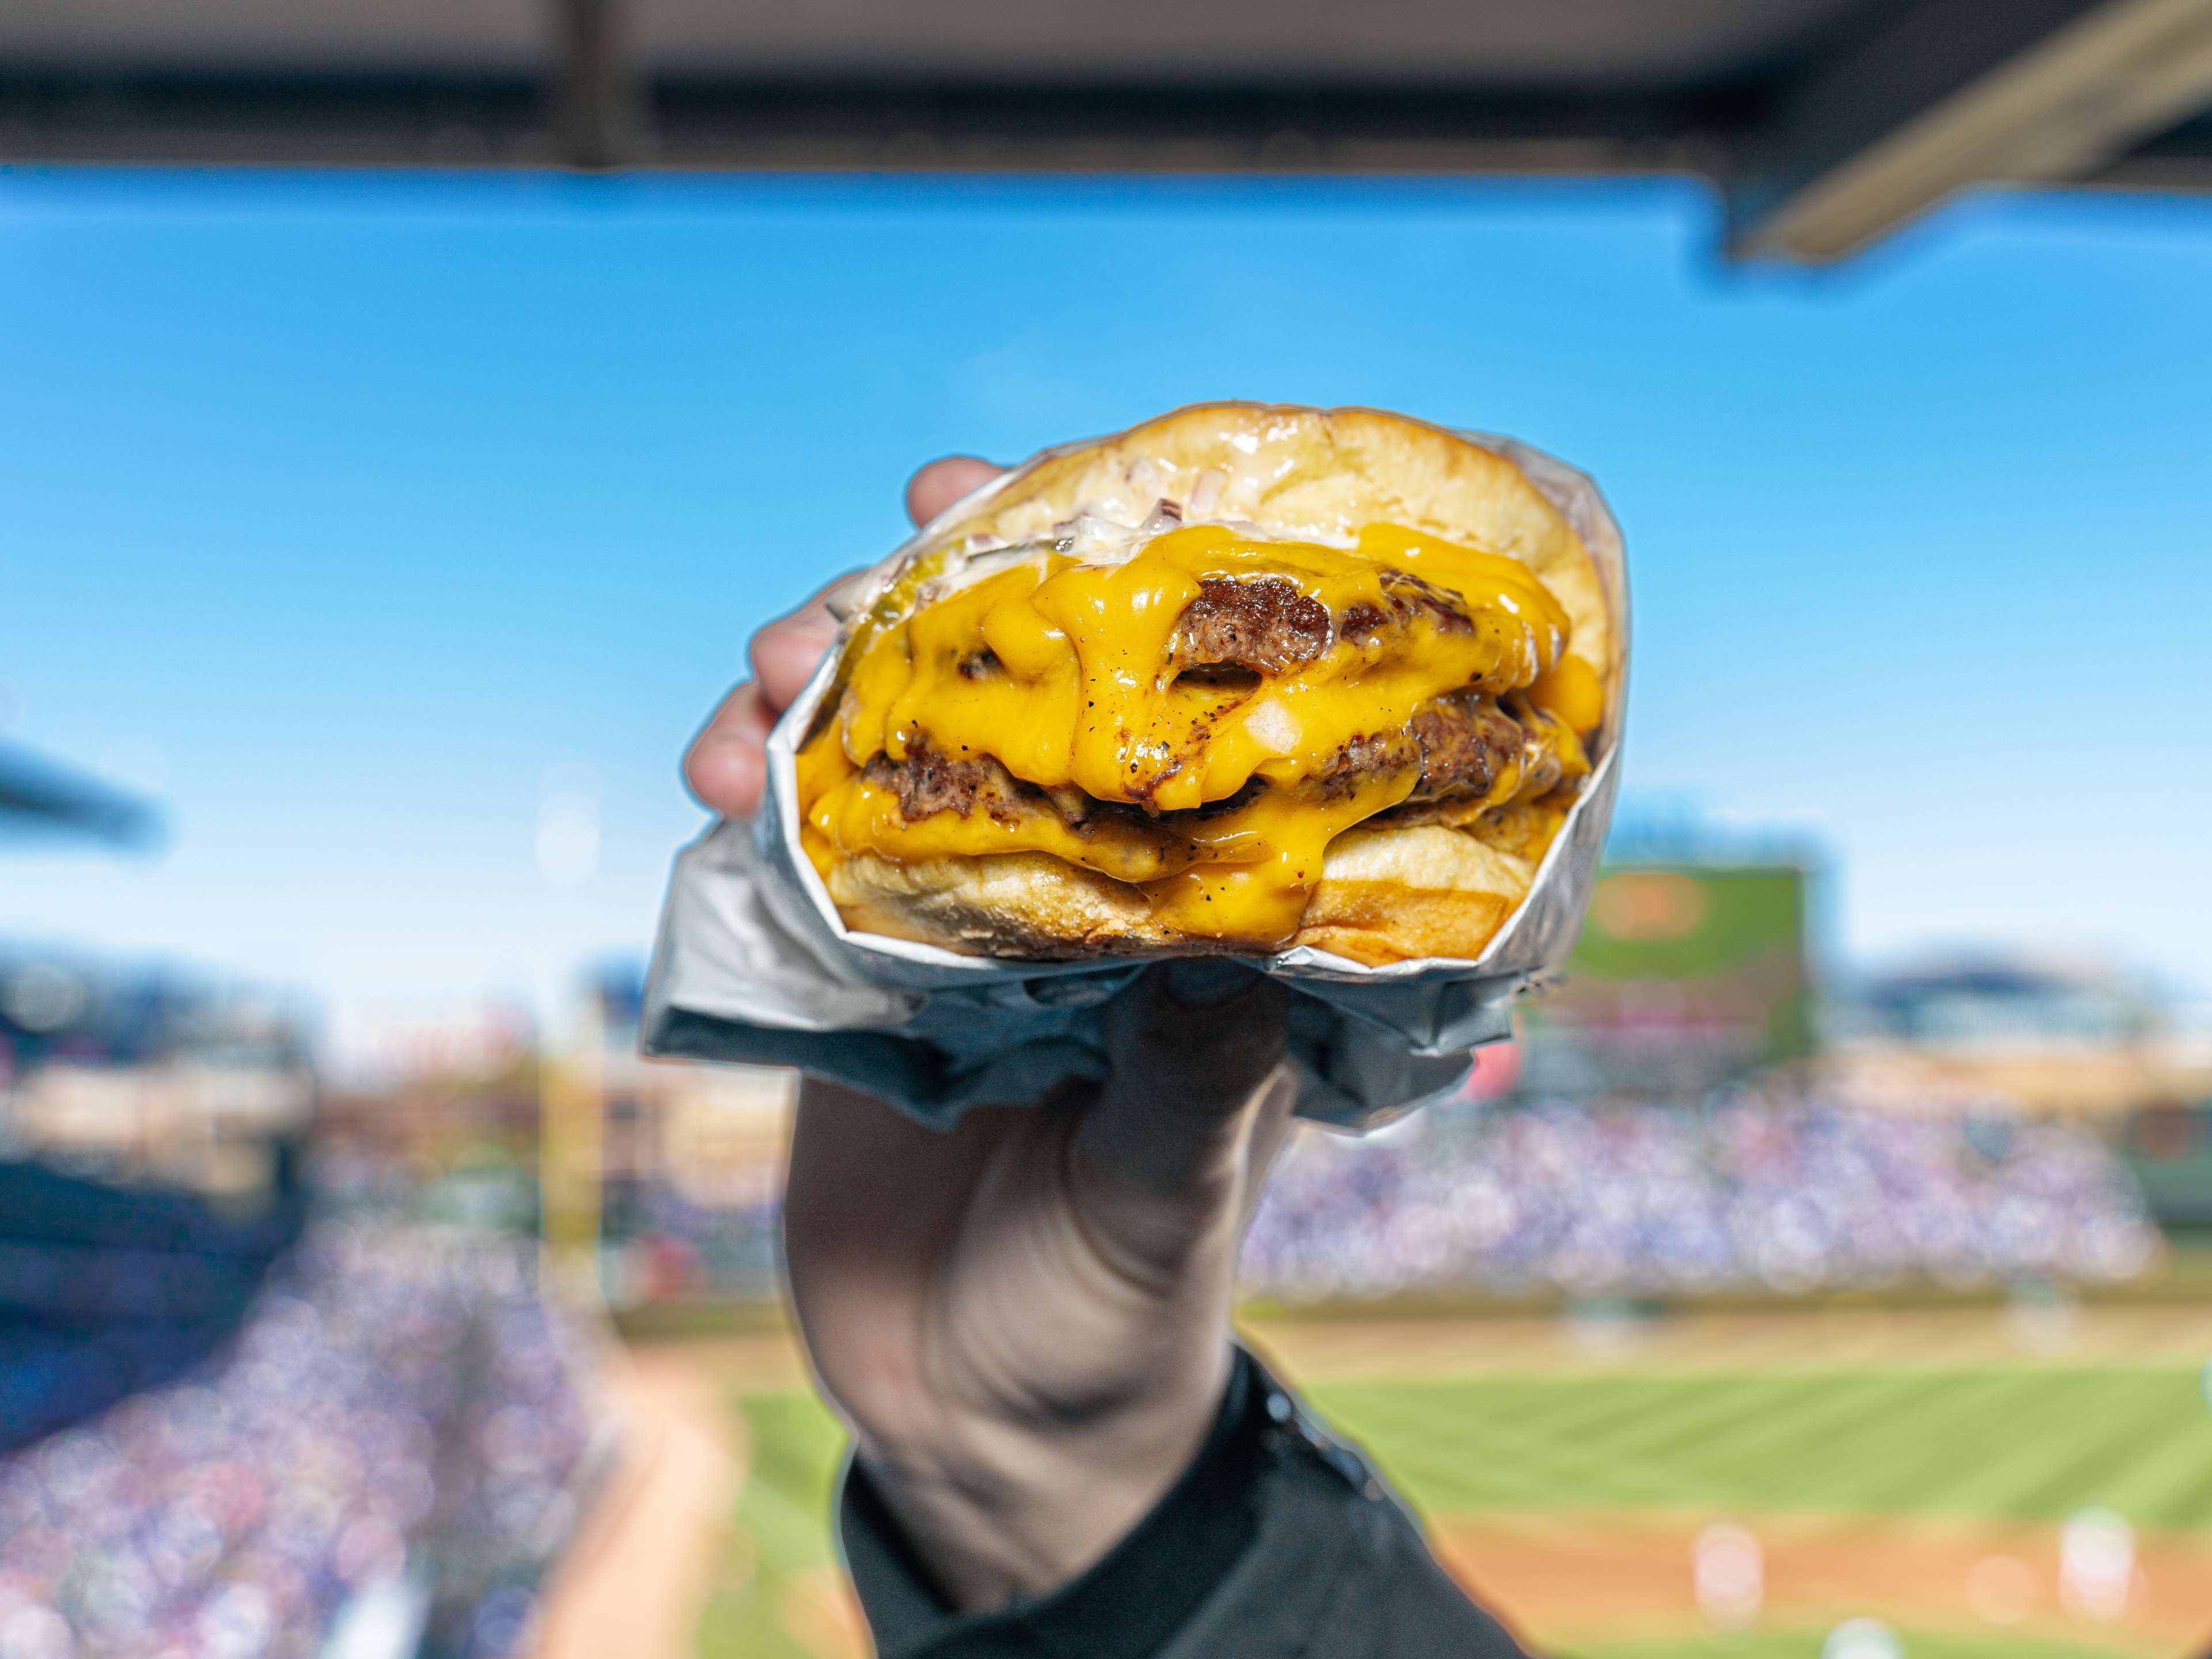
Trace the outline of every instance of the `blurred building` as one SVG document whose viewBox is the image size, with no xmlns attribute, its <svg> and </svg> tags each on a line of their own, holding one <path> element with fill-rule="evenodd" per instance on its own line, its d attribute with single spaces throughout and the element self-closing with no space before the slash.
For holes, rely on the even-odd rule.
<svg viewBox="0 0 2212 1659">
<path fill-rule="evenodd" d="M 538 1029 L 527 1010 L 497 1001 L 374 1018 L 357 1018 L 334 1033 L 314 1126 L 314 1169 L 319 1186 L 335 1200 L 516 1231 L 534 1232 L 538 1223 L 538 1179 L 542 1073 Z"/>
<path fill-rule="evenodd" d="M 2063 1052 L 2122 1048 L 2141 1043 L 2160 1023 L 2156 1003 L 2147 988 L 2114 975 L 1988 958 L 1893 974 L 1871 981 L 1859 999 L 1863 1020 L 1876 1034 L 1923 1048 L 1956 1053 Z"/>
<path fill-rule="evenodd" d="M 32 1157 L 112 1181 L 148 1182 L 231 1199 L 270 1193 L 279 1175 L 279 1145 L 302 1133 L 310 1115 L 313 1090 L 305 1024 L 296 1010 L 267 994 L 158 966 L 101 961 L 76 951 L 0 939 L 0 1157 Z M 64 841 L 138 850 L 158 842 L 161 820 L 150 805 L 14 746 L 0 745 L 0 845 Z"/>
<path fill-rule="evenodd" d="M 647 1061 L 636 1051 L 642 970 L 623 963 L 584 975 L 556 1033 L 543 1032 L 525 1009 L 495 1003 L 357 1022 L 340 1036 L 341 1065 L 323 1090 L 315 1119 L 313 1169 L 326 1195 L 374 1209 L 541 1236 L 553 1253 L 584 1267 L 611 1305 L 773 1294 L 775 1283 L 777 1213 L 795 1075 L 766 1068 Z"/>
<path fill-rule="evenodd" d="M 2189 1106 L 2212 1094 L 2212 1055 L 2193 1048 L 2164 1001 L 2147 982 L 2110 968 L 1985 957 L 1925 964 L 1875 978 L 1836 1000 L 1828 1073 L 1836 1087 L 1875 1105 L 1912 1103 L 1937 1109 L 1990 1097 L 2005 1098 L 2033 1113 L 2120 1121 L 2136 1114 Z"/>
<path fill-rule="evenodd" d="M 643 986 L 642 969 L 625 964 L 604 969 L 587 988 L 600 1044 L 599 1076 L 604 1109 L 600 1230 L 603 1285 L 616 1305 L 710 1297 L 767 1297 L 776 1291 L 781 1198 L 796 1073 L 775 1068 L 646 1060 L 637 1050 Z"/>
<path fill-rule="evenodd" d="M 143 1181 L 228 1198 L 267 1191 L 275 1176 L 276 1147 L 304 1134 L 312 1113 L 314 1087 L 305 1023 L 295 1010 L 264 993 L 202 981 L 169 969 L 93 961 L 78 956 L 0 944 L 0 1152 L 37 1157 L 110 1180 Z"/>
</svg>

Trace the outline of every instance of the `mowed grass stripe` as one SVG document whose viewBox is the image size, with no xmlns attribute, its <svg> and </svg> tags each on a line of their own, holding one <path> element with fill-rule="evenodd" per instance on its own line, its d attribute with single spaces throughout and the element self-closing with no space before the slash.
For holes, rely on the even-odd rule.
<svg viewBox="0 0 2212 1659">
<path fill-rule="evenodd" d="M 1451 1498 L 1437 1498 L 1438 1507 L 1511 1507 L 1517 1502 L 1556 1503 L 1561 1491 L 1600 1491 L 1612 1502 L 1669 1506 L 1681 1503 L 1685 1481 L 1697 1482 L 1696 1462 L 1764 1434 L 1792 1444 L 1862 1416 L 1889 1411 L 1896 1380 L 1882 1376 L 1818 1379 L 1828 1387 L 1808 1391 L 1801 1379 L 1753 1376 L 1701 1377 L 1688 1388 L 1674 1378 L 1514 1379 L 1486 1392 L 1496 1459 L 1482 1466 L 1446 1455 L 1455 1449 L 1447 1436 L 1427 1426 L 1436 1416 L 1449 1413 L 1449 1394 L 1468 1385 L 1450 1382 L 1366 1385 L 1378 1394 L 1433 1389 L 1400 1418 L 1422 1439 L 1431 1435 Z M 1771 1455 L 1765 1446 L 1753 1445 L 1746 1455 L 1758 1462 Z M 1344 1401 L 1346 1413 L 1364 1413 L 1368 1402 Z M 1516 1497 L 1502 1490 L 1509 1482 L 1522 1488 Z M 1478 1501 L 1481 1487 L 1494 1494 L 1488 1502 Z M 1331 1407 L 1343 1395 L 1332 1389 Z"/>
<path fill-rule="evenodd" d="M 2144 1525 L 2212 1531 L 2212 1421 L 2191 1373 L 2128 1370 L 1917 1373 L 1808 1376 L 1511 1379 L 1344 1383 L 1313 1390 L 1316 1407 L 1371 1450 L 1419 1505 L 1435 1514 L 1518 1508 L 1708 1507 L 2061 1519 L 2085 1504 L 2106 1504 Z"/>
<path fill-rule="evenodd" d="M 1425 1468 L 1418 1483 L 1463 1495 L 1469 1481 L 1488 1494 L 1491 1506 L 1507 1507 L 1546 1501 L 1547 1492 L 1584 1486 L 1595 1468 L 1608 1462 L 1592 1449 L 1648 1417 L 1652 1403 L 1632 1389 L 1593 1390 L 1515 1379 L 1471 1401 L 1452 1383 L 1360 1383 L 1328 1390 L 1316 1401 L 1343 1431 L 1364 1442 L 1372 1432 L 1406 1449 L 1396 1456 L 1418 1459 Z M 1683 1399 L 1680 1405 L 1702 1409 L 1700 1402 Z M 1396 1457 L 1383 1457 L 1387 1466 L 1397 1472 Z"/>
<path fill-rule="evenodd" d="M 1626 1428 L 1647 1424 L 1656 1404 L 1670 1405 L 1689 1415 L 1715 1409 L 1712 1402 L 1679 1394 L 1659 1402 L 1636 1389 L 1598 1389 L 1515 1380 L 1469 1396 L 1461 1385 L 1449 1383 L 1360 1384 L 1320 1391 L 1316 1402 L 1338 1426 L 1361 1441 L 1377 1441 L 1376 1455 L 1421 1505 L 1443 1509 L 1510 1508 L 1556 1502 L 1552 1493 L 1585 1489 L 1607 1476 L 1630 1479 L 1657 1472 L 1622 1463 L 1599 1449 Z M 1651 1492 L 1649 1501 L 1664 1501 L 1664 1490 Z"/>
<path fill-rule="evenodd" d="M 1870 1485 L 1861 1483 L 1869 1503 L 1881 1504 L 1916 1490 L 1937 1492 L 1959 1508 L 1989 1513 L 2053 1516 L 2089 1502 L 2100 1470 L 2084 1467 L 2080 1454 L 2087 1446 L 2100 1459 L 2106 1455 L 2103 1431 L 2112 1420 L 2141 1425 L 2156 1435 L 2169 1426 L 2131 1409 L 2113 1408 L 2131 1389 L 2115 1388 L 2102 1378 L 2070 1375 L 2008 1377 L 2006 1395 L 1982 1417 L 1961 1424 L 1948 1441 L 1929 1436 L 1911 1448 L 1926 1455 L 1923 1470 L 1889 1468 Z"/>
<path fill-rule="evenodd" d="M 1952 1512 L 2058 1519 L 2088 1503 L 2123 1507 L 2137 1523 L 2189 1529 L 2212 1527 L 2212 1506 L 2167 1504 L 2154 1512 L 2136 1510 L 2125 1490 L 2171 1463 L 2212 1469 L 2212 1417 L 2191 1389 L 2161 1389 L 2153 1375 L 2071 1374 L 2012 1376 L 1985 1413 L 1909 1419 L 1892 1455 L 1870 1466 L 1851 1483 L 1856 1507 L 1892 1510 L 1920 1499 L 1923 1507 Z"/>
<path fill-rule="evenodd" d="M 2004 1501 L 2021 1512 L 2052 1512 L 2068 1492 L 2087 1492 L 2087 1501 L 2116 1509 L 2137 1524 L 2182 1529 L 2212 1528 L 2212 1419 L 2194 1376 L 2172 1376 L 2156 1409 L 2101 1415 L 2104 1401 L 2083 1395 L 2073 1437 L 2043 1462 L 2016 1462 L 1991 1471 L 1991 1482 L 2004 1492 Z M 2212 1589 L 2208 1589 L 2208 1617 L 2212 1619 Z"/>
<path fill-rule="evenodd" d="M 1808 1435 L 1794 1444 L 1769 1448 L 1743 1472 L 1747 1487 L 1772 1501 L 1804 1490 L 1835 1493 L 1840 1506 L 1884 1512 L 1907 1512 L 1937 1493 L 1959 1494 L 1985 1459 L 1983 1429 L 1989 1424 L 2011 1420 L 2021 1409 L 2018 1385 L 2026 1379 L 2000 1372 L 1948 1377 L 1941 1388 L 1927 1388 L 1924 1379 L 1892 1376 L 1868 1409 L 1831 1436 Z M 2001 1512 L 1969 1500 L 1966 1506 L 1973 1512 Z M 1786 1408 L 1777 1416 L 1786 1425 Z"/>
<path fill-rule="evenodd" d="M 1650 1505 L 1678 1505 L 1685 1491 L 1711 1483 L 1701 1477 L 1700 1462 L 1719 1455 L 1759 1468 L 1773 1455 L 1770 1443 L 1781 1440 L 1792 1450 L 1808 1437 L 1832 1431 L 1847 1434 L 1861 1418 L 1889 1408 L 1881 1398 L 1886 1378 L 1850 1378 L 1850 1386 L 1812 1395 L 1802 1390 L 1776 1389 L 1771 1378 L 1737 1377 L 1715 1380 L 1708 1389 L 1682 1389 L 1650 1378 L 1638 1380 L 1631 1387 L 1638 1408 L 1621 1421 L 1621 1431 L 1580 1448 L 1579 1460 L 1596 1486 L 1623 1494 L 1619 1501 Z"/>
<path fill-rule="evenodd" d="M 2159 1429 L 2160 1443 L 2126 1467 L 2110 1471 L 2100 1486 L 2107 1494 L 2103 1501 L 2121 1512 L 2142 1516 L 2148 1523 L 2180 1529 L 2212 1529 L 2212 1421 L 2200 1429 L 2186 1431 L 2169 1442 Z M 2212 1625 L 2212 1593 L 2208 1593 L 2208 1623 Z"/>
<path fill-rule="evenodd" d="M 1670 1407 L 1687 1419 L 1729 1407 L 1686 1392 L 1657 1397 L 1641 1385 L 1601 1387 L 1512 1379 L 1486 1382 L 1356 1383 L 1316 1389 L 1316 1403 L 1336 1425 L 1368 1445 L 1419 1504 L 1445 1511 L 1558 1504 L 1561 1494 L 1636 1482 L 1655 1472 L 1597 1455 L 1592 1448 L 1627 1425 L 1648 1423 L 1655 1408 Z"/>
<path fill-rule="evenodd" d="M 1910 1403 L 1910 1383 L 1893 1375 L 1821 1378 L 1820 1388 L 1790 1387 L 1789 1378 L 1761 1377 L 1732 1378 L 1716 1391 L 1716 1409 L 1689 1422 L 1683 1415 L 1656 1408 L 1647 1429 L 1612 1449 L 1617 1461 L 1650 1469 L 1652 1487 L 1668 1493 L 1717 1481 L 1729 1488 L 1755 1492 L 1776 1468 L 1802 1464 L 1824 1448 L 1858 1446 Z M 1661 1401 L 1674 1391 L 1662 1388 L 1654 1391 Z"/>
<path fill-rule="evenodd" d="M 1583 1494 L 1595 1505 L 1664 1506 L 1745 1502 L 1723 1494 L 1759 1489 L 1742 1474 L 1724 1465 L 1742 1462 L 1754 1476 L 1779 1458 L 1786 1463 L 1814 1436 L 1859 1447 L 1863 1425 L 1902 1409 L 1910 1385 L 1902 1378 L 1871 1376 L 1808 1379 L 1763 1376 L 1698 1378 L 1688 1387 L 1677 1379 L 1623 1378 L 1361 1385 L 1330 1390 L 1317 1402 L 1357 1437 L 1375 1422 L 1378 1457 L 1414 1492 L 1416 1502 L 1443 1512 L 1528 1506 L 1583 1506 L 1571 1494 Z M 1439 1424 L 1480 1414 L 1492 1440 L 1480 1460 L 1466 1455 L 1466 1439 Z"/>
</svg>

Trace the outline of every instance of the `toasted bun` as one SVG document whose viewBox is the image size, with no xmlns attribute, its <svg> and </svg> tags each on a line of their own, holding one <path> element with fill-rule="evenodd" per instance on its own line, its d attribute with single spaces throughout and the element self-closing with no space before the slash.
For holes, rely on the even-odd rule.
<svg viewBox="0 0 2212 1659">
<path fill-rule="evenodd" d="M 901 863 L 866 854 L 840 860 L 830 876 L 830 891 L 848 927 L 976 955 L 1050 959 L 1133 955 L 1244 953 L 1272 946 L 1230 938 L 1199 939 L 1160 929 L 1139 890 L 1039 853 L 944 858 Z M 1429 826 L 1348 831 L 1333 844 L 1294 942 L 1372 964 L 1419 957 L 1472 956 L 1495 933 L 1528 892 L 1535 866 L 1455 830 Z"/>
<path fill-rule="evenodd" d="M 1534 570 L 1571 619 L 1569 652 L 1595 670 L 1610 706 L 1619 690 L 1618 636 L 1597 568 L 1570 523 L 1511 461 L 1448 431 L 1380 411 L 1220 404 L 1189 407 L 1108 439 L 1042 459 L 933 522 L 910 551 L 905 571 L 935 574 L 973 549 L 1030 541 L 1082 514 L 1139 524 L 1162 498 L 1182 502 L 1186 521 L 1242 522 L 1282 538 L 1340 539 L 1384 521 L 1517 558 Z M 837 856 L 825 873 L 829 890 L 849 927 L 969 953 L 1032 958 L 1266 951 L 1281 944 L 1164 931 L 1140 890 L 1040 853 L 1016 853 L 897 861 L 858 852 Z M 1528 894 L 1540 850 L 1523 857 L 1458 829 L 1427 824 L 1351 830 L 1333 842 L 1293 941 L 1371 964 L 1413 957 L 1477 956 Z M 893 584 L 892 602 L 910 605 L 915 586 Z"/>
</svg>

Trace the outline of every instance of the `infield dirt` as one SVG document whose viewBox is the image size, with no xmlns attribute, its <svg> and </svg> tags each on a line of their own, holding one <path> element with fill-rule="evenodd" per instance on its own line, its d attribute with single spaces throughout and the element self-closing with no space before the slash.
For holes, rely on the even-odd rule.
<svg viewBox="0 0 2212 1659">
<path fill-rule="evenodd" d="M 1686 1312 L 1650 1319 L 1522 1315 L 1383 1318 L 1254 1317 L 1241 1322 L 1242 1332 L 1295 1383 L 1376 1375 L 1400 1379 L 1586 1373 L 1631 1369 L 1649 1375 L 1708 1371 L 2068 1367 L 2087 1364 L 2195 1366 L 2212 1354 L 2212 1306 L 2028 1306 L 2012 1308 L 1909 1309 L 1844 1307 L 1790 1312 Z M 651 1347 L 655 1356 L 708 1369 L 737 1393 L 792 1393 L 811 1386 L 794 1332 L 778 1330 L 678 1340 Z"/>
</svg>

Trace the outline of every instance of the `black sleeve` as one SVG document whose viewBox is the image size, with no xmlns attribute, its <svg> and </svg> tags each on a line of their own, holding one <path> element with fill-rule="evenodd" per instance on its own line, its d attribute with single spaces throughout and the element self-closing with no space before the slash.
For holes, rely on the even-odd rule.
<svg viewBox="0 0 2212 1659">
<path fill-rule="evenodd" d="M 1495 1620 L 1471 1603 L 1430 1555 L 1419 1523 L 1358 1449 L 1333 1434 L 1248 1353 L 1240 1351 L 1221 1416 L 1188 1469 L 1139 1525 L 1086 1573 L 1046 1597 L 984 1613 L 957 1614 L 923 1568 L 858 1463 L 849 1465 L 838 1504 L 839 1541 L 882 1659 L 1399 1659 L 1400 1656 L 1469 1656 L 1471 1659 L 1522 1659 L 1522 1650 Z"/>
</svg>

